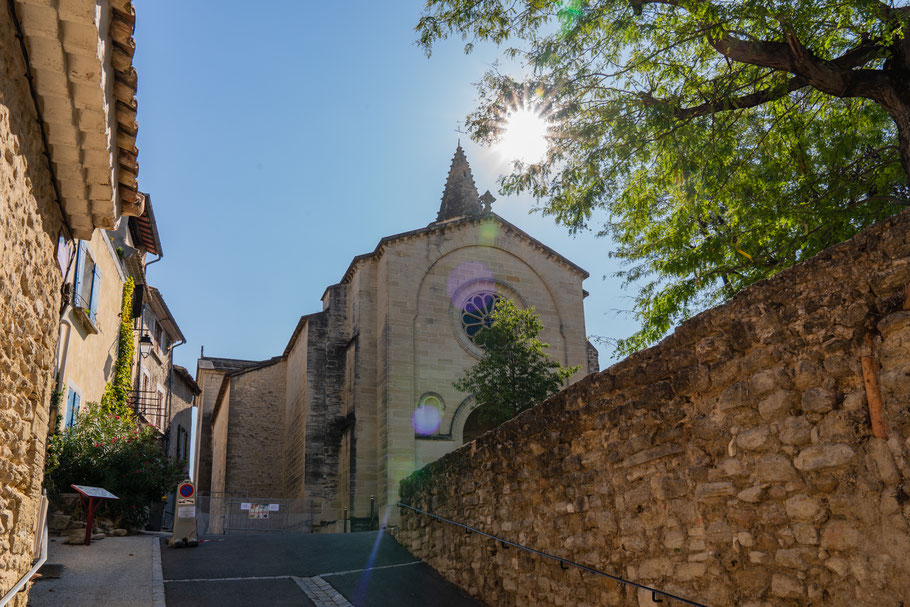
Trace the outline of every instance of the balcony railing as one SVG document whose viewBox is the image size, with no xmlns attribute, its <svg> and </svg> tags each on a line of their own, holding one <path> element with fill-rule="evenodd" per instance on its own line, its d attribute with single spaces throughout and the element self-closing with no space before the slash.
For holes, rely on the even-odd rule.
<svg viewBox="0 0 910 607">
<path fill-rule="evenodd" d="M 129 393 L 128 402 L 134 413 L 142 420 L 160 430 L 163 429 L 166 423 L 166 412 L 164 396 L 158 392 L 153 390 L 134 390 Z"/>
</svg>

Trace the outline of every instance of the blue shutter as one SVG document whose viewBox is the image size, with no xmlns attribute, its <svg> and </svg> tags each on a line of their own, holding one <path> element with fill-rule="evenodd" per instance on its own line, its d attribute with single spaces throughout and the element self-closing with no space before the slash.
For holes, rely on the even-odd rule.
<svg viewBox="0 0 910 607">
<path fill-rule="evenodd" d="M 96 261 L 93 267 L 92 283 L 90 293 L 90 317 L 94 323 L 96 320 L 97 306 L 101 280 L 101 271 Z"/>
<path fill-rule="evenodd" d="M 66 429 L 74 425 L 76 419 L 77 411 L 79 404 L 79 396 L 71 387 L 69 390 L 66 407 L 64 418 L 64 425 Z"/>
<path fill-rule="evenodd" d="M 84 270 L 85 256 L 85 241 L 79 241 L 79 246 L 77 251 L 77 255 L 75 271 L 73 305 L 75 306 L 82 307 L 83 305 L 81 298 L 81 296 L 83 285 L 82 275 Z"/>
</svg>

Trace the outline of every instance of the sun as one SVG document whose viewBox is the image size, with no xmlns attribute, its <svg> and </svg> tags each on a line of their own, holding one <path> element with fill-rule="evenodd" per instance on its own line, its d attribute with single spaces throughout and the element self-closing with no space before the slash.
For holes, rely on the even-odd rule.
<svg viewBox="0 0 910 607">
<path fill-rule="evenodd" d="M 512 110 L 506 116 L 503 122 L 501 139 L 497 146 L 498 151 L 509 161 L 518 160 L 525 163 L 535 163 L 543 160 L 546 153 L 548 144 L 547 137 L 548 124 L 545 118 L 537 112 L 533 106 L 523 106 Z"/>
</svg>

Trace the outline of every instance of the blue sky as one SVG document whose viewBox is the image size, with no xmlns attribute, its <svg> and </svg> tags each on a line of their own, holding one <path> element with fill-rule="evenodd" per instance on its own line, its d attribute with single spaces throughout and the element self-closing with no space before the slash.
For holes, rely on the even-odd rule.
<svg viewBox="0 0 910 607">
<path fill-rule="evenodd" d="M 287 2 L 264 5 L 240 1 L 136 0 L 137 20 L 135 65 L 138 71 L 140 189 L 151 193 L 165 258 L 148 269 L 148 281 L 160 289 L 189 343 L 175 350 L 175 361 L 194 372 L 201 344 L 209 356 L 261 359 L 281 354 L 300 315 L 321 310 L 320 298 L 327 285 L 338 282 L 354 255 L 372 251 L 381 237 L 425 226 L 435 218 L 457 137 L 454 128 L 475 107 L 475 83 L 498 56 L 496 48 L 481 48 L 466 56 L 458 39 L 440 45 L 429 60 L 416 45 L 413 28 L 421 12 L 422 2 Z M 499 196 L 495 179 L 509 168 L 498 152 L 462 139 L 480 193 L 489 188 L 498 198 L 493 210 L 589 271 L 586 322 L 587 334 L 621 338 L 635 331 L 634 320 L 618 311 L 631 308 L 630 293 L 622 292 L 608 241 L 587 233 L 572 237 L 549 218 L 527 212 L 535 205 L 530 198 Z M 601 366 L 609 362 L 602 345 Z"/>
</svg>

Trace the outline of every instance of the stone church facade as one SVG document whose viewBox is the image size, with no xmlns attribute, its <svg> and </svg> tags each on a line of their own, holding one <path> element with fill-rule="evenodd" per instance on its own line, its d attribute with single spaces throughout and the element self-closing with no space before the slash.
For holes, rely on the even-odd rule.
<svg viewBox="0 0 910 607">
<path fill-rule="evenodd" d="M 486 430 L 478 421 L 474 400 L 451 385 L 482 355 L 472 338 L 482 328 L 498 298 L 507 298 L 521 307 L 533 307 L 541 317 L 549 355 L 564 365 L 581 365 L 571 382 L 598 370 L 596 351 L 586 340 L 582 284 L 588 273 L 491 211 L 492 195 L 478 195 L 464 151 L 457 147 L 436 220 L 424 228 L 383 238 L 373 252 L 355 257 L 340 282 L 325 289 L 322 311 L 301 317 L 282 355 L 261 362 L 201 357 L 196 376 L 202 390 L 199 487 L 214 493 L 291 498 L 305 531 L 341 531 L 345 508 L 354 530 L 370 525 L 371 497 L 375 497 L 376 513 L 397 502 L 399 481 L 417 469 L 464 444 Z"/>
</svg>

